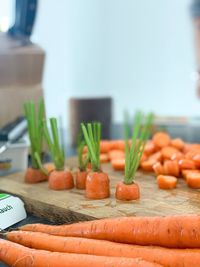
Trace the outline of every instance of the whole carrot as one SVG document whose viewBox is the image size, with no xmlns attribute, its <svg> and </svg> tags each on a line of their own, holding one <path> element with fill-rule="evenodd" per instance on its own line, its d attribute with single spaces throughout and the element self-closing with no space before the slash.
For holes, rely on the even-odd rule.
<svg viewBox="0 0 200 267">
<path fill-rule="evenodd" d="M 67 236 L 82 237 L 94 239 L 100 239 L 123 243 L 142 245 L 154 245 L 175 248 L 200 248 L 200 216 L 190 215 L 186 216 L 177 216 L 155 217 L 125 217 L 106 219 L 77 223 L 69 225 L 56 226 L 40 224 L 31 224 L 23 226 L 19 229 L 23 230 L 48 233 L 54 235 Z"/>
<path fill-rule="evenodd" d="M 31 249 L 15 243 L 5 240 L 0 240 L 0 260 L 6 264 L 10 266 L 21 267 L 62 267 L 88 267 L 92 266 L 99 267 L 114 267 L 112 266 L 119 267 L 157 267 L 162 266 L 157 264 L 144 261 L 140 259 L 136 259 L 113 257 L 98 256 L 92 255 L 73 254 L 56 252 L 52 252 L 43 250 L 39 250 Z"/>
<path fill-rule="evenodd" d="M 18 231 L 13 231 L 6 234 L 7 239 L 13 242 L 15 242 L 28 247 L 38 249 L 61 252 L 95 255 L 100 256 L 120 257 L 135 258 L 141 258 L 150 262 L 160 264 L 164 266 L 179 267 L 199 267 L 200 249 L 172 249 L 157 247 L 132 245 L 116 243 L 108 241 L 100 240 L 95 240 L 83 238 L 54 236 L 47 234 L 34 232 Z"/>
</svg>

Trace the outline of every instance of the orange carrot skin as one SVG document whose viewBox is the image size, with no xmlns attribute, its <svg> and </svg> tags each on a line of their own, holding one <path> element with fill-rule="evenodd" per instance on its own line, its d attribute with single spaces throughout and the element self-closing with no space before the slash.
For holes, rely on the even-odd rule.
<svg viewBox="0 0 200 267">
<path fill-rule="evenodd" d="M 153 165 L 153 169 L 156 175 L 165 174 L 163 166 L 160 162 L 157 162 Z"/>
<path fill-rule="evenodd" d="M 87 171 L 77 171 L 76 173 L 75 180 L 75 184 L 77 189 L 85 189 L 86 187 L 86 180 L 88 173 Z"/>
<path fill-rule="evenodd" d="M 114 170 L 119 171 L 123 171 L 125 168 L 125 159 L 119 158 L 117 159 L 113 159 L 111 162 L 111 164 Z"/>
<path fill-rule="evenodd" d="M 25 182 L 28 183 L 32 184 L 41 182 L 46 181 L 48 180 L 48 176 L 44 174 L 44 173 L 40 171 L 42 170 L 32 168 L 28 168 L 26 171 L 25 176 Z"/>
<path fill-rule="evenodd" d="M 183 267 L 199 267 L 200 249 L 169 249 L 160 247 L 142 246 L 123 244 L 108 241 L 87 239 L 83 238 L 54 236 L 52 235 L 36 232 L 17 231 L 7 232 L 7 239 L 13 242 L 35 249 L 70 253 L 85 254 L 101 256 L 121 257 L 132 258 L 141 258 L 147 261 L 151 262 L 155 262 L 164 266 Z"/>
<path fill-rule="evenodd" d="M 182 159 L 178 161 L 179 166 L 181 170 L 188 169 L 195 169 L 196 167 L 194 161 L 189 159 Z"/>
<path fill-rule="evenodd" d="M 186 180 L 187 184 L 190 188 L 196 189 L 200 189 L 200 173 L 188 173 L 186 176 Z"/>
<path fill-rule="evenodd" d="M 69 225 L 55 226 L 39 224 L 27 225 L 21 227 L 20 230 L 41 232 L 48 233 L 53 235 L 68 236 L 81 237 L 106 240 L 123 243 L 142 245 L 152 245 L 173 248 L 200 248 L 200 216 L 191 215 L 185 216 L 177 216 L 155 217 L 125 217 L 106 219 L 80 223 L 77 223 Z"/>
<path fill-rule="evenodd" d="M 167 175 L 171 175 L 177 177 L 179 177 L 180 173 L 180 170 L 178 162 L 174 160 L 175 161 L 166 160 L 164 163 L 163 167 L 164 169 L 164 173 Z"/>
<path fill-rule="evenodd" d="M 177 180 L 177 178 L 172 176 L 162 175 L 158 175 L 157 178 L 157 183 L 159 188 L 162 189 L 169 190 L 167 189 L 172 189 L 176 188 Z"/>
<path fill-rule="evenodd" d="M 102 172 L 89 172 L 86 179 L 86 198 L 93 199 L 101 199 L 108 198 L 110 195 L 110 183 L 109 178 L 107 174 Z"/>
<path fill-rule="evenodd" d="M 162 132 L 158 132 L 154 134 L 153 139 L 152 139 L 155 146 L 159 148 L 161 148 L 165 147 L 169 145 L 171 140 L 170 141 L 170 136 L 166 133 Z"/>
<path fill-rule="evenodd" d="M 158 267 L 162 265 L 160 265 L 141 260 L 142 259 L 133 259 L 121 257 L 111 257 L 91 255 L 87 255 L 70 253 L 52 252 L 43 250 L 39 250 L 31 249 L 15 243 L 6 240 L 0 239 L 0 259 L 6 264 L 10 266 L 21 267 L 56 267 L 86 267 L 91 266 L 100 267 L 104 266 L 105 267 L 114 267 L 112 266 L 121 267 Z"/>
<path fill-rule="evenodd" d="M 187 175 L 193 173 L 191 174 L 196 173 L 200 173 L 200 171 L 198 170 L 182 170 L 182 172 L 181 172 L 184 179 L 187 179 Z"/>
<path fill-rule="evenodd" d="M 52 171 L 49 176 L 49 188 L 55 190 L 64 190 L 73 188 L 74 186 L 73 176 L 72 176 L 71 172 L 67 171 L 58 171 L 54 170 L 56 171 Z"/>
<path fill-rule="evenodd" d="M 116 190 L 115 195 L 116 199 L 124 201 L 136 200 L 140 198 L 140 192 L 138 184 L 134 183 L 128 185 L 123 182 L 118 182 L 116 188 Z"/>
</svg>

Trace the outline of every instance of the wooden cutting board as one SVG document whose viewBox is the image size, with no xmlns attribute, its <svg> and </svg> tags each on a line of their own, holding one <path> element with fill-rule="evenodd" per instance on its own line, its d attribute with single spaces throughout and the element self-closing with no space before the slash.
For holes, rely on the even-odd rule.
<svg viewBox="0 0 200 267">
<path fill-rule="evenodd" d="M 177 189 L 171 190 L 162 190 L 158 189 L 154 175 L 137 172 L 136 181 L 140 186 L 141 190 L 141 199 L 137 201 L 125 202 L 117 201 L 114 196 L 116 183 L 123 178 L 123 173 L 119 172 L 114 172 L 109 164 L 103 164 L 103 170 L 108 173 L 111 181 L 111 197 L 103 200 L 89 200 L 84 197 L 84 190 L 79 190 L 75 189 L 64 191 L 58 191 L 48 190 L 48 182 L 40 183 L 35 185 L 31 185 L 23 183 L 24 177 L 24 173 L 13 174 L 6 177 L 0 177 L 0 192 L 6 192 L 20 197 L 25 202 L 26 210 L 30 213 L 47 219 L 56 223 L 62 223 L 86 220 L 90 220 L 96 218 L 114 217 L 123 216 L 158 216 L 182 214 L 200 214 L 200 191 L 189 189 L 183 179 L 179 179 Z M 76 158 L 71 158 L 67 160 L 67 165 L 73 167 L 75 172 L 77 164 Z"/>
</svg>

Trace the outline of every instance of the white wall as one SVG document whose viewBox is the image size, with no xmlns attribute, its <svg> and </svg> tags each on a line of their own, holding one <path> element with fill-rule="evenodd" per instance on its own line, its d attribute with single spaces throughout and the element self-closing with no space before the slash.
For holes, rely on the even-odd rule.
<svg viewBox="0 0 200 267">
<path fill-rule="evenodd" d="M 123 109 L 127 108 L 132 112 L 139 108 L 145 111 L 151 110 L 161 115 L 200 115 L 200 104 L 196 98 L 195 91 L 195 84 L 190 75 L 195 70 L 192 28 L 188 7 L 190 0 L 98 0 L 41 0 L 33 39 L 41 45 L 46 51 L 47 55 L 44 80 L 44 85 L 48 111 L 48 115 L 64 115 L 66 122 L 67 102 L 70 96 L 100 96 L 109 95 L 114 97 L 114 118 L 116 122 L 122 119 Z"/>
</svg>

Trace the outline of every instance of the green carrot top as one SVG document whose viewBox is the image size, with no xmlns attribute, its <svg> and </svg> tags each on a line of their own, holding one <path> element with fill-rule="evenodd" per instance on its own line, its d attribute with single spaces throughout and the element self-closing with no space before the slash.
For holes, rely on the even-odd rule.
<svg viewBox="0 0 200 267">
<path fill-rule="evenodd" d="M 154 117 L 152 113 L 148 114 L 146 118 L 144 118 L 144 116 L 141 112 L 137 112 L 135 116 L 134 123 L 133 131 L 132 135 L 131 146 L 129 146 L 128 141 L 128 137 L 129 129 L 127 121 L 125 124 L 125 144 L 126 142 L 125 151 L 125 172 L 124 183 L 127 184 L 132 184 L 134 180 L 136 172 L 139 166 L 140 160 L 142 156 L 145 146 L 147 140 L 149 136 L 151 130 L 151 126 L 153 121 L 153 117 Z"/>
<path fill-rule="evenodd" d="M 83 157 L 83 152 L 84 148 L 86 145 L 86 144 L 82 137 L 82 131 L 78 136 L 77 148 L 78 160 L 79 167 L 80 171 L 85 171 L 90 159 L 89 156 L 88 152 L 87 155 Z"/>
<path fill-rule="evenodd" d="M 50 118 L 50 127 L 51 135 L 50 135 L 46 121 L 43 121 L 44 133 L 45 138 L 47 143 L 53 160 L 56 170 L 63 170 L 65 165 L 65 159 L 64 150 L 61 144 L 59 133 L 58 129 L 57 120 L 56 118 Z"/>
<path fill-rule="evenodd" d="M 101 130 L 101 123 L 97 122 L 93 122 L 95 123 L 87 123 L 86 125 L 83 123 L 81 123 L 81 128 L 84 136 L 85 142 L 87 146 L 90 160 L 91 160 L 92 166 L 92 170 L 95 171 L 99 172 L 101 171 L 100 166 L 100 148 Z"/>
<path fill-rule="evenodd" d="M 36 106 L 34 102 L 30 101 L 25 103 L 24 106 L 25 116 L 27 120 L 28 130 L 29 137 L 31 146 L 31 155 L 32 167 L 38 169 L 40 169 L 41 164 L 43 140 L 43 122 L 45 115 L 45 111 L 44 102 L 42 99 L 39 104 L 39 106 L 38 110 L 36 110 Z"/>
</svg>

